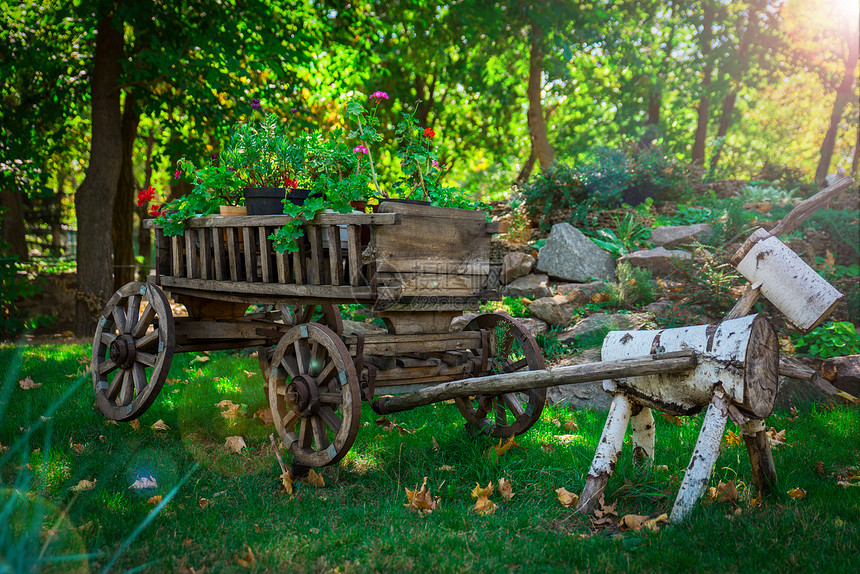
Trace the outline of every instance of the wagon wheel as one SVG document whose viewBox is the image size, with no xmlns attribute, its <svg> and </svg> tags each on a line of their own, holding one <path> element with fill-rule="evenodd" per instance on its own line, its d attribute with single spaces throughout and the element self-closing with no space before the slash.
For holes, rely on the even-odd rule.
<svg viewBox="0 0 860 574">
<path fill-rule="evenodd" d="M 281 304 L 273 307 L 281 313 L 276 322 L 291 326 L 312 322 L 316 304 L 300 304 Z M 320 304 L 319 306 L 323 314 L 320 323 L 328 327 L 338 334 L 343 333 L 343 324 L 338 305 L 332 304 Z M 258 350 L 258 361 L 263 378 L 268 382 L 272 357 L 274 353 L 274 347 L 260 346 Z"/>
<path fill-rule="evenodd" d="M 345 345 L 334 331 L 318 323 L 307 323 L 291 328 L 280 340 L 273 354 L 273 375 L 269 380 L 269 403 L 276 428 L 283 442 L 300 465 L 315 467 L 330 465 L 340 460 L 354 443 L 360 422 L 361 397 L 354 363 Z"/>
<path fill-rule="evenodd" d="M 539 419 L 546 400 L 546 388 L 494 395 L 482 395 L 455 399 L 458 408 L 467 421 L 467 428 L 499 438 L 504 438 L 525 432 Z M 487 313 L 474 318 L 463 330 L 486 330 L 488 343 L 487 369 L 482 375 L 510 373 L 526 370 L 544 370 L 544 359 L 534 338 L 523 324 L 507 315 L 499 313 Z M 481 364 L 482 348 L 472 349 L 477 365 Z"/>
<path fill-rule="evenodd" d="M 108 302 L 98 322 L 94 338 L 91 368 L 97 405 L 100 411 L 110 419 L 125 421 L 137 418 L 146 411 L 156 398 L 168 374 L 175 345 L 174 321 L 167 298 L 157 286 L 140 282 L 131 282 L 120 288 Z"/>
</svg>

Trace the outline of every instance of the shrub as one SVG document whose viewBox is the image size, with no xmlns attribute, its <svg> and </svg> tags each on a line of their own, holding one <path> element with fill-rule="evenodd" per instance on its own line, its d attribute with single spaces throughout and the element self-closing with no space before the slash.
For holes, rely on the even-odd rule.
<svg viewBox="0 0 860 574">
<path fill-rule="evenodd" d="M 609 295 L 609 306 L 619 308 L 632 307 L 636 305 L 646 305 L 654 301 L 656 291 L 651 271 L 646 269 L 633 267 L 629 262 L 623 261 L 616 268 L 617 282 L 604 284 L 603 292 Z"/>
<path fill-rule="evenodd" d="M 835 357 L 860 353 L 860 337 L 852 324 L 848 322 L 830 322 L 814 329 L 806 335 L 792 334 L 792 340 L 797 353 L 825 358 Z"/>
</svg>

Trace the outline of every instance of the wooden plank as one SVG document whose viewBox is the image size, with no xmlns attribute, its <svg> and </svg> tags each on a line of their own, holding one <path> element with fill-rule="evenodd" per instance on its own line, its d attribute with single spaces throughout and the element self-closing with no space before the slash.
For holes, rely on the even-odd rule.
<svg viewBox="0 0 860 574">
<path fill-rule="evenodd" d="M 270 243 L 268 236 L 267 228 L 262 226 L 258 228 L 259 232 L 260 257 L 261 263 L 261 281 L 265 283 L 273 282 Z"/>
<path fill-rule="evenodd" d="M 298 241 L 298 250 L 292 253 L 292 269 L 294 277 L 294 284 L 304 284 L 306 276 L 304 269 L 305 254 L 304 241 L 301 237 Z"/>
<path fill-rule="evenodd" d="M 507 233 L 510 226 L 509 222 L 501 221 L 495 221 L 493 222 L 488 222 L 487 225 L 486 232 L 489 234 Z"/>
<path fill-rule="evenodd" d="M 480 260 L 472 259 L 464 259 L 461 254 L 460 258 L 445 259 L 436 257 L 431 259 L 425 257 L 412 259 L 402 258 L 377 260 L 377 273 L 416 273 L 446 275 L 488 275 L 490 270 L 490 263 L 489 258 Z"/>
<path fill-rule="evenodd" d="M 185 241 L 186 263 L 186 276 L 190 278 L 199 278 L 198 267 L 198 254 L 197 247 L 195 243 L 196 235 L 195 231 L 187 230 L 184 235 Z"/>
<path fill-rule="evenodd" d="M 339 285 L 343 283 L 342 278 L 343 274 L 342 269 L 342 250 L 340 236 L 340 228 L 337 226 L 328 226 L 326 229 L 329 247 L 329 282 L 333 285 Z"/>
<path fill-rule="evenodd" d="M 349 275 L 349 284 L 356 286 L 361 284 L 362 280 L 361 267 L 362 267 L 361 252 L 361 227 L 356 225 L 349 225 L 347 228 L 347 237 L 348 241 L 347 254 L 347 267 Z"/>
<path fill-rule="evenodd" d="M 323 256 L 322 235 L 321 230 L 319 226 L 309 226 L 305 226 L 306 233 L 310 247 L 310 275 L 311 283 L 317 285 L 322 285 L 325 273 Z"/>
<path fill-rule="evenodd" d="M 400 356 L 410 353 L 453 352 L 479 348 L 481 341 L 480 332 L 473 331 L 444 333 L 420 335 L 394 335 L 386 334 L 366 336 L 364 346 L 364 355 L 393 356 Z M 357 339 L 353 334 L 342 337 L 351 355 L 355 357 Z"/>
<path fill-rule="evenodd" d="M 201 278 L 206 279 L 212 279 L 211 246 L 210 236 L 212 232 L 210 229 L 201 228 L 197 230 L 197 236 L 199 244 L 201 257 L 200 264 Z"/>
<path fill-rule="evenodd" d="M 241 231 L 243 239 L 245 267 L 245 277 L 248 282 L 254 282 L 256 279 L 256 263 L 254 249 L 254 243 L 252 233 L 250 227 L 242 227 Z"/>
<path fill-rule="evenodd" d="M 467 369 L 471 369 L 472 363 L 464 363 L 459 365 L 449 366 L 441 362 L 440 364 L 431 366 L 407 367 L 396 367 L 391 369 L 381 370 L 377 371 L 375 379 L 376 386 L 383 386 L 387 383 L 392 384 L 400 384 L 415 379 L 442 376 L 455 376 L 464 374 Z"/>
<path fill-rule="evenodd" d="M 224 280 L 224 268 L 223 268 L 225 259 L 224 240 L 224 235 L 223 230 L 219 229 L 213 231 L 214 264 L 214 278 L 217 280 Z"/>
<path fill-rule="evenodd" d="M 178 235 L 171 237 L 172 253 L 172 268 L 174 277 L 184 277 L 183 267 L 184 269 L 183 260 L 183 244 L 181 235 Z"/>
<path fill-rule="evenodd" d="M 235 227 L 226 227 L 227 237 L 228 259 L 228 263 L 230 274 L 230 279 L 233 281 L 239 281 L 239 255 L 237 231 Z"/>
<path fill-rule="evenodd" d="M 268 338 L 259 330 L 277 330 L 286 332 L 288 326 L 264 322 L 238 321 L 190 321 L 175 324 L 175 332 L 178 342 L 185 342 L 190 339 L 223 339 Z"/>
<path fill-rule="evenodd" d="M 197 217 L 185 221 L 185 228 L 223 228 L 249 226 L 254 227 L 262 226 L 273 227 L 280 227 L 294 218 L 284 215 L 256 216 L 227 216 L 211 215 L 213 216 Z M 316 225 L 395 225 L 400 223 L 400 216 L 396 213 L 351 213 L 347 214 L 333 213 L 319 213 L 307 224 Z M 163 228 L 154 220 L 144 220 L 144 227 L 148 229 Z"/>
<path fill-rule="evenodd" d="M 382 200 L 376 214 L 397 213 L 403 216 L 418 216 L 424 218 L 435 218 L 447 220 L 479 220 L 485 222 L 486 216 L 482 211 L 432 206 L 428 204 L 411 204 L 395 202 L 390 202 Z"/>
<path fill-rule="evenodd" d="M 170 287 L 184 288 L 197 295 L 202 291 L 281 297 L 289 299 L 300 299 L 305 298 L 323 301 L 327 299 L 349 302 L 353 300 L 370 300 L 370 287 L 310 285 L 266 283 L 249 283 L 241 281 L 220 281 L 182 278 L 178 280 L 165 278 L 162 285 L 170 291 Z M 204 295 L 208 297 L 216 298 L 214 293 Z M 230 300 L 223 297 L 216 297 L 221 299 Z"/>
<path fill-rule="evenodd" d="M 285 252 L 279 252 L 275 251 L 275 256 L 277 271 L 277 279 L 279 283 L 285 283 L 289 282 L 289 265 L 288 254 Z"/>
<path fill-rule="evenodd" d="M 165 236 L 162 229 L 157 229 L 155 232 L 156 258 L 156 281 L 157 283 L 161 275 L 170 275 L 170 242 Z"/>
<path fill-rule="evenodd" d="M 401 295 L 405 297 L 435 297 L 439 296 L 456 297 L 473 297 L 486 290 L 488 279 L 486 275 L 425 274 L 411 273 L 384 273 L 380 272 L 377 277 L 381 284 L 401 287 Z"/>
</svg>

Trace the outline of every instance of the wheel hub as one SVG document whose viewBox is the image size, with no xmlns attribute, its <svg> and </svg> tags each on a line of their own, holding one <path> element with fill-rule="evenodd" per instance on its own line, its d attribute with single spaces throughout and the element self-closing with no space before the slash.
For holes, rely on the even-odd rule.
<svg viewBox="0 0 860 574">
<path fill-rule="evenodd" d="M 286 401 L 292 410 L 297 412 L 300 417 L 305 418 L 316 414 L 320 406 L 318 386 L 314 378 L 308 375 L 303 374 L 293 378 L 287 389 L 286 396 Z"/>
<path fill-rule="evenodd" d="M 136 349 L 134 341 L 132 337 L 128 335 L 121 335 L 114 340 L 110 345 L 110 356 L 118 365 L 124 368 L 128 368 L 135 362 L 136 356 Z"/>
</svg>

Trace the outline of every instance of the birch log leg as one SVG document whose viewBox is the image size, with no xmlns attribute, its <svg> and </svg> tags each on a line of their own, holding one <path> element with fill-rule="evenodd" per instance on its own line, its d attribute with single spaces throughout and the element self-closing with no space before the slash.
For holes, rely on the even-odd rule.
<svg viewBox="0 0 860 574">
<path fill-rule="evenodd" d="M 638 413 L 633 414 L 630 421 L 633 452 L 633 460 L 634 464 L 646 462 L 653 460 L 655 441 L 655 436 L 654 419 L 651 409 L 646 407 L 640 407 Z"/>
<path fill-rule="evenodd" d="M 702 495 L 705 489 L 719 453 L 720 444 L 727 421 L 728 415 L 728 399 L 719 385 L 715 390 L 704 419 L 691 460 L 675 501 L 670 517 L 670 522 L 677 523 L 682 522 Z"/>
<path fill-rule="evenodd" d="M 759 420 L 752 420 L 741 425 L 741 434 L 744 440 L 750 460 L 754 483 L 761 496 L 771 492 L 776 484 L 777 476 L 773 457 L 763 421 Z"/>
<path fill-rule="evenodd" d="M 604 428 L 579 501 L 576 510 L 583 514 L 590 514 L 594 509 L 613 471 L 618 457 L 621 451 L 623 441 L 632 412 L 632 406 L 629 400 L 623 394 L 616 394 L 613 398 Z"/>
</svg>

